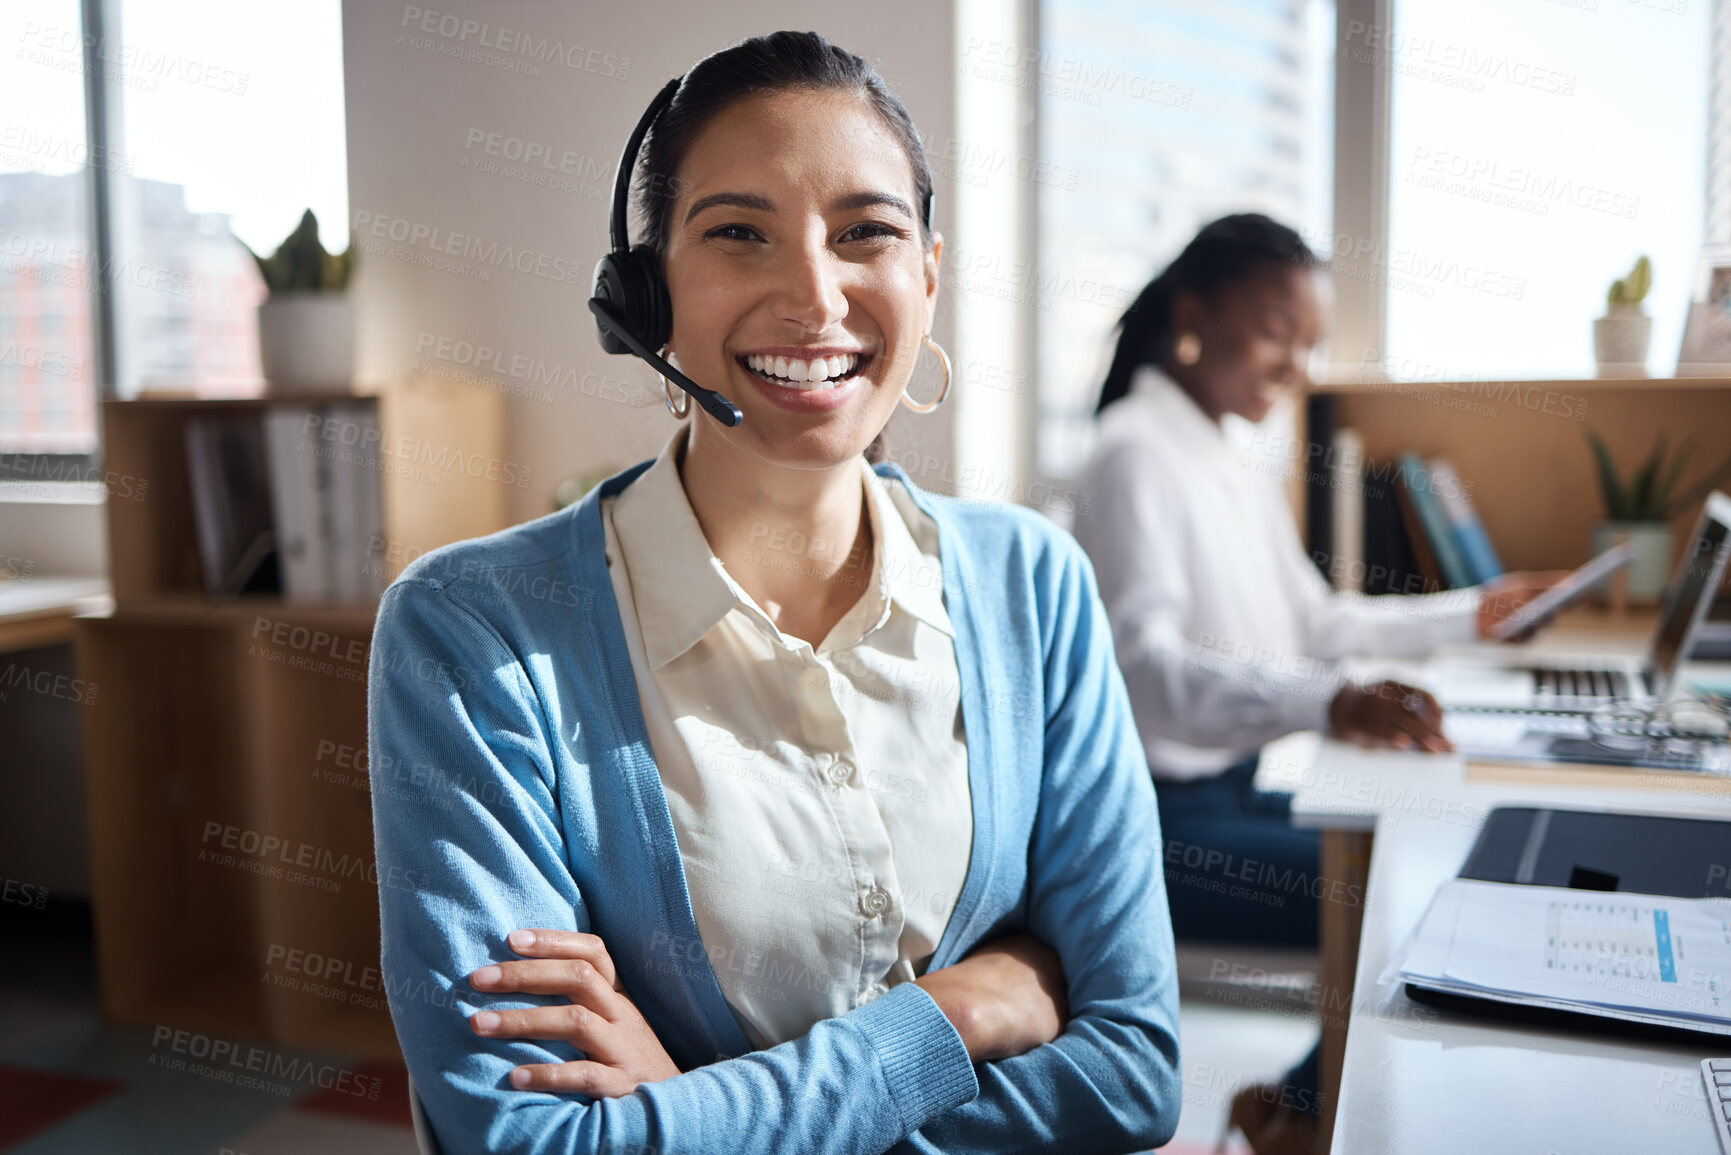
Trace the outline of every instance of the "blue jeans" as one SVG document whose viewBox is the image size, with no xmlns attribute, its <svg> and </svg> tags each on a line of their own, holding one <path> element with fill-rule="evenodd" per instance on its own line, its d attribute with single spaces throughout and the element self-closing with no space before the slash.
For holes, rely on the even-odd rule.
<svg viewBox="0 0 1731 1155">
<path fill-rule="evenodd" d="M 1175 936 L 1178 940 L 1314 948 L 1318 945 L 1320 877 L 1320 836 L 1316 831 L 1296 829 L 1290 825 L 1291 795 L 1257 790 L 1253 782 L 1258 756 L 1253 755 L 1210 778 L 1186 782 L 1160 781 L 1156 790 L 1163 837 L 1166 885 Z M 1284 1079 L 1299 1102 L 1320 1107 L 1318 1052 L 1315 1047 Z"/>
<path fill-rule="evenodd" d="M 1163 836 L 1166 885 L 1175 935 L 1178 939 L 1313 948 L 1318 945 L 1320 838 L 1316 831 L 1296 829 L 1290 825 L 1291 795 L 1256 790 L 1253 783 L 1257 757 L 1253 755 L 1212 777 L 1188 782 L 1159 781 L 1156 792 Z"/>
</svg>

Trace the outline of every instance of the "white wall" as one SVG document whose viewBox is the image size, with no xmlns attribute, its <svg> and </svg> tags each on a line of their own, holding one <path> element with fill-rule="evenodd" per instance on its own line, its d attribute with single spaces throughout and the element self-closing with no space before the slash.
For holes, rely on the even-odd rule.
<svg viewBox="0 0 1731 1155">
<path fill-rule="evenodd" d="M 602 353 L 585 306 L 592 266 L 607 249 L 606 216 L 612 173 L 625 138 L 654 92 L 698 59 L 743 37 L 786 28 L 816 30 L 877 64 L 928 137 L 953 138 L 956 107 L 954 7 L 944 0 L 877 0 L 872 4 L 826 6 L 814 21 L 812 4 L 780 0 L 719 4 L 688 0 L 643 0 L 622 4 L 463 0 L 421 5 L 345 2 L 344 51 L 351 222 L 363 241 L 354 287 L 360 318 L 358 377 L 365 383 L 388 384 L 428 368 L 464 371 L 508 392 L 509 460 L 529 475 L 509 496 L 518 520 L 547 512 L 559 479 L 651 457 L 673 429 L 653 373 L 639 360 Z M 900 412 L 888 431 L 889 455 L 929 488 L 953 491 L 956 404 L 926 417 Z M 507 164 L 470 141 L 486 132 L 543 149 L 554 167 L 531 166 L 536 184 L 473 168 L 477 162 Z M 950 181 L 938 175 L 936 227 L 949 232 L 956 203 Z M 479 371 L 456 364 L 459 341 L 499 351 Z M 523 53 L 521 35 L 558 44 L 562 60 Z M 475 255 L 509 245 L 527 272 Z M 514 365 L 566 383 L 539 386 L 509 374 Z M 935 335 L 951 350 L 946 318 Z M 390 230 L 412 242 L 392 244 Z"/>
</svg>

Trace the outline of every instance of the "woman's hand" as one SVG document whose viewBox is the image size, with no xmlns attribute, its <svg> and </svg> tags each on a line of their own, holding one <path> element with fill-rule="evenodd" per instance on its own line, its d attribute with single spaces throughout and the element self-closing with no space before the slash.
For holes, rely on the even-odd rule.
<svg viewBox="0 0 1731 1155">
<path fill-rule="evenodd" d="M 641 1014 L 622 990 L 613 964 L 600 937 L 577 932 L 536 928 L 514 931 L 506 943 L 527 961 L 510 961 L 479 968 L 468 977 L 474 989 L 492 994 L 518 993 L 565 996 L 570 1004 L 515 1010 L 479 1011 L 469 1019 L 473 1033 L 486 1038 L 521 1038 L 564 1041 L 583 1051 L 587 1059 L 558 1063 L 528 1064 L 512 1069 L 511 1084 L 518 1089 L 579 1093 L 594 1098 L 627 1096 L 641 1083 L 657 1081 L 680 1073 Z"/>
<path fill-rule="evenodd" d="M 927 973 L 916 981 L 935 1001 L 961 1037 L 971 1059 L 975 1063 L 1013 1057 L 1057 1039 L 1068 1019 L 1067 989 L 1057 953 L 1031 934 L 1019 933 L 982 945 L 959 963 Z"/>
<path fill-rule="evenodd" d="M 1421 689 L 1396 681 L 1383 681 L 1364 687 L 1349 684 L 1342 687 L 1330 704 L 1328 715 L 1331 732 L 1338 737 L 1365 745 L 1446 753 L 1454 748 L 1442 732 L 1442 710 L 1433 696 Z"/>
<path fill-rule="evenodd" d="M 1482 639 L 1493 639 L 1492 631 L 1501 621 L 1510 616 L 1567 575 L 1568 571 L 1550 571 L 1546 572 L 1509 572 L 1484 584 L 1481 588 L 1477 619 L 1477 634 Z M 1534 631 L 1529 629 L 1511 637 L 1509 641 L 1525 641 Z"/>
</svg>

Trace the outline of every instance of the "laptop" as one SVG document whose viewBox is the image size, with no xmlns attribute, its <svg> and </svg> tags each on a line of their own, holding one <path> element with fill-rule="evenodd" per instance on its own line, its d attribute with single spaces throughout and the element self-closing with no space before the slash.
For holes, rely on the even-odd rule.
<svg viewBox="0 0 1731 1155">
<path fill-rule="evenodd" d="M 1601 655 L 1531 655 L 1512 648 L 1508 653 L 1442 657 L 1427 664 L 1424 679 L 1445 710 L 1549 711 L 1567 712 L 1590 711 L 1614 705 L 1649 707 L 1667 701 L 1677 684 L 1677 674 L 1697 635 L 1731 558 L 1731 496 L 1716 491 L 1710 494 L 1664 599 L 1655 633 L 1644 657 Z"/>
</svg>

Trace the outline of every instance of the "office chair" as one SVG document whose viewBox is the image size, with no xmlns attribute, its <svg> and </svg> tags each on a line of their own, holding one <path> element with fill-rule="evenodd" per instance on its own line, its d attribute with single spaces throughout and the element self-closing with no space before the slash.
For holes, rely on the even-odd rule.
<svg viewBox="0 0 1731 1155">
<path fill-rule="evenodd" d="M 423 1109 L 411 1078 L 408 1090 L 413 1130 L 420 1155 L 444 1155 Z"/>
</svg>

